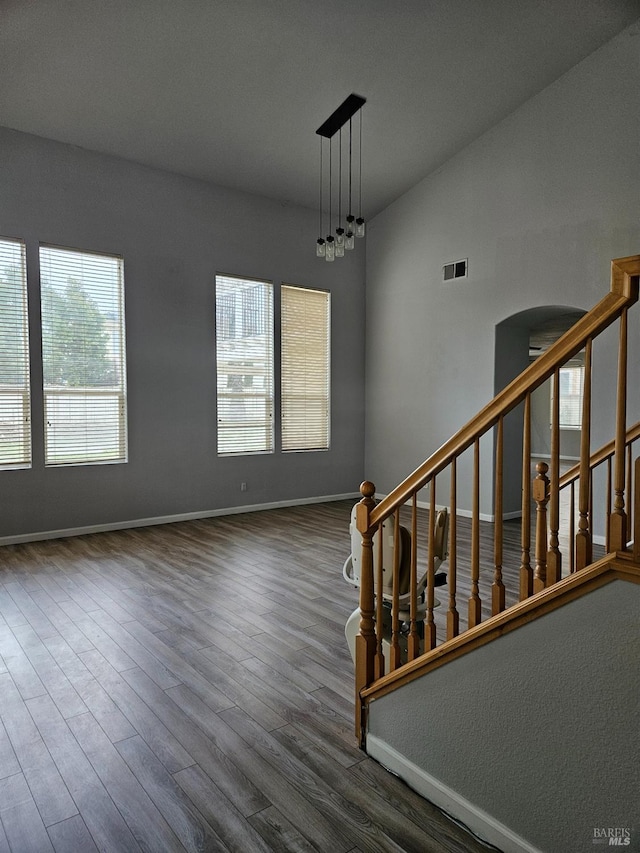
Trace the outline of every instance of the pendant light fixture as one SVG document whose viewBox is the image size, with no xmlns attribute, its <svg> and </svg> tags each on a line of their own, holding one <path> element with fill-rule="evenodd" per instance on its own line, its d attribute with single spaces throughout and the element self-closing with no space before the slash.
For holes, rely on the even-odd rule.
<svg viewBox="0 0 640 853">
<path fill-rule="evenodd" d="M 355 237 L 365 237 L 365 221 L 362 215 L 362 108 L 367 99 L 352 93 L 316 131 L 320 138 L 320 187 L 319 236 L 316 243 L 316 255 L 330 262 L 345 255 L 345 250 L 352 250 L 355 246 Z M 357 113 L 359 120 L 358 192 L 358 218 L 354 216 L 352 210 L 353 162 L 353 119 Z M 343 151 L 342 128 L 349 122 L 348 188 L 348 213 L 344 222 L 342 218 L 343 205 Z M 335 235 L 332 231 L 333 151 L 333 140 L 337 133 L 338 151 L 338 189 L 337 220 Z M 326 194 L 323 190 L 323 179 L 324 139 L 328 140 L 329 177 Z M 328 234 L 323 237 L 323 202 L 328 194 Z"/>
</svg>

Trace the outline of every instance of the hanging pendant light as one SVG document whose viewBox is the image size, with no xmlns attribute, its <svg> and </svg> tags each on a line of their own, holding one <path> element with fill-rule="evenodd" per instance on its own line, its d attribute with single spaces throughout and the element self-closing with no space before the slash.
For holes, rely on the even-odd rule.
<svg viewBox="0 0 640 853">
<path fill-rule="evenodd" d="M 353 230 L 348 230 L 345 236 L 345 250 L 353 250 L 355 247 L 355 236 Z"/>
<path fill-rule="evenodd" d="M 333 235 L 328 235 L 326 241 L 326 254 L 325 258 L 327 262 L 333 262 L 335 259 L 335 243 Z"/>
<path fill-rule="evenodd" d="M 357 219 L 352 213 L 353 158 L 352 153 L 352 117 L 361 110 L 367 99 L 352 93 L 315 132 L 321 137 L 320 160 L 320 236 L 323 233 L 323 200 L 326 196 L 323 192 L 323 157 L 322 138 L 329 139 L 329 166 L 328 199 L 329 229 L 326 237 L 321 236 L 316 240 L 316 255 L 330 262 L 345 255 L 345 251 L 352 251 L 355 246 L 355 237 L 365 237 L 365 221 L 362 215 L 362 117 L 360 112 L 359 138 L 358 189 L 359 212 Z M 342 158 L 342 127 L 349 121 L 348 198 L 348 213 L 343 223 L 342 217 L 343 171 Z M 339 154 L 338 163 L 338 214 L 334 237 L 332 232 L 332 184 L 333 180 L 332 155 L 332 139 L 338 133 Z"/>
</svg>

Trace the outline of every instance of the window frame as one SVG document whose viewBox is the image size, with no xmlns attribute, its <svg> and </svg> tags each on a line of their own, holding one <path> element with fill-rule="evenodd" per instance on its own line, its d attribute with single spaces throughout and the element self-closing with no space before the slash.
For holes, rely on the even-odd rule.
<svg viewBox="0 0 640 853">
<path fill-rule="evenodd" d="M 43 379 L 42 383 L 44 418 L 44 463 L 46 468 L 69 467 L 87 465 L 126 464 L 128 459 L 127 375 L 124 260 L 121 255 L 42 243 L 39 247 L 40 267 L 40 293 Z M 83 296 L 88 302 L 94 302 L 94 296 L 86 293 L 87 287 L 114 306 L 115 320 L 111 320 L 112 329 L 104 328 L 102 333 L 106 339 L 104 345 L 111 354 L 103 357 L 112 362 L 117 379 L 111 384 L 86 383 L 79 386 L 48 383 L 46 379 L 48 365 L 46 324 L 53 313 L 44 286 L 49 286 L 53 290 L 53 285 L 45 280 L 45 270 L 52 276 L 53 257 L 57 256 L 64 259 L 61 264 L 74 264 L 73 257 L 81 267 L 86 263 L 89 268 L 93 259 L 104 259 L 105 269 L 111 261 L 114 266 L 113 279 L 107 284 L 101 284 L 100 261 L 90 272 L 94 276 L 91 286 L 81 281 Z M 95 450 L 90 446 L 96 437 L 86 425 L 91 422 L 87 411 L 90 403 L 102 398 L 112 398 L 111 412 L 98 402 L 98 409 L 108 421 L 104 432 L 112 432 L 108 439 L 112 451 Z M 84 449 L 81 442 L 68 446 L 65 453 L 63 432 L 75 429 L 84 435 Z M 66 397 L 66 415 L 54 415 L 56 400 L 60 406 Z M 67 275 L 67 288 L 72 282 L 68 270 L 55 269 L 56 276 Z M 99 309 L 100 316 L 106 321 L 106 315 Z M 51 336 L 51 342 L 58 342 L 56 336 Z"/>
<path fill-rule="evenodd" d="M 16 378 L 21 377 L 22 381 L 16 382 L 15 386 L 11 383 L 0 384 L 0 456 L 0 470 L 28 469 L 32 467 L 31 409 L 29 319 L 26 254 L 26 242 L 22 239 L 2 236 L 0 240 L 0 262 L 4 261 L 7 248 L 6 263 L 12 262 L 10 246 L 18 253 L 18 270 L 21 284 L 20 293 L 20 308 L 13 323 L 10 314 L 14 313 L 9 305 L 4 305 L 4 300 L 0 297 L 0 329 L 2 333 L 0 341 L 0 352 L 4 357 L 12 358 L 7 342 L 14 340 L 18 342 L 22 353 L 16 360 Z M 8 430 L 10 435 L 14 432 L 19 436 L 16 443 L 20 451 L 12 457 L 4 454 L 2 429 Z M 12 412 L 11 397 L 17 397 L 20 401 L 16 409 Z M 8 420 L 4 418 L 5 400 L 9 400 L 8 405 Z"/>
<path fill-rule="evenodd" d="M 559 419 L 558 428 L 562 430 L 571 430 L 578 431 L 582 429 L 582 415 L 584 388 L 584 374 L 585 372 L 584 363 L 575 361 L 566 364 L 559 368 L 558 380 L 559 382 L 558 390 L 559 396 Z M 579 384 L 579 390 L 569 395 L 575 399 L 575 403 L 571 403 L 567 402 L 567 392 L 563 393 L 562 387 L 563 383 L 563 372 L 572 374 L 570 382 Z M 575 422 L 567 422 L 563 421 L 563 412 L 568 410 L 574 412 L 575 416 Z M 553 389 L 550 396 L 550 424 L 553 424 Z M 566 403 L 563 406 L 563 397 Z"/>
<path fill-rule="evenodd" d="M 280 345 L 281 349 L 280 402 L 281 449 L 283 453 L 322 452 L 330 450 L 331 446 L 331 291 L 282 282 L 280 292 Z M 319 336 L 320 343 L 309 337 L 307 327 L 303 340 L 297 339 L 298 349 L 303 348 L 302 358 L 306 364 L 299 364 L 300 353 L 293 357 L 291 366 L 285 364 L 288 354 L 288 347 L 296 344 L 295 338 L 285 326 L 288 320 L 288 310 L 286 306 L 286 292 L 299 297 L 304 294 L 325 299 L 323 308 L 325 324 Z M 316 369 L 324 371 L 319 383 L 321 394 L 306 392 L 308 373 L 314 370 L 313 360 Z M 320 309 L 305 308 L 304 320 L 314 319 L 308 315 L 320 315 Z M 308 351 L 315 343 L 318 350 L 315 354 Z M 305 373 L 300 387 L 301 372 Z M 311 412 L 308 418 L 306 413 L 309 406 Z M 290 389 L 286 386 L 292 376 Z M 321 418 L 317 414 L 318 410 L 322 412 Z M 286 423 L 290 417 L 291 427 Z M 314 435 L 320 440 L 315 442 Z"/>
<path fill-rule="evenodd" d="M 275 378 L 274 285 L 271 280 L 218 272 L 214 282 L 216 365 L 216 450 L 218 458 L 271 454 L 275 452 Z M 239 367 L 247 366 L 246 372 L 239 374 L 229 368 L 233 366 L 229 357 L 239 342 L 246 342 L 236 355 Z M 241 385 L 232 389 L 229 384 L 235 375 L 242 376 Z M 237 403 L 241 403 L 243 418 L 238 416 Z M 263 411 L 260 415 L 261 402 Z"/>
</svg>

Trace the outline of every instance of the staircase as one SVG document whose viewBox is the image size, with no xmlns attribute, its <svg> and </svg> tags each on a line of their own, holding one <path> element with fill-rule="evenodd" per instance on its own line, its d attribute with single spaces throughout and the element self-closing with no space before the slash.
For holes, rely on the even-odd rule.
<svg viewBox="0 0 640 853">
<path fill-rule="evenodd" d="M 371 710 L 380 707 L 396 727 L 411 729 L 411 720 L 402 721 L 403 696 L 412 697 L 412 717 L 420 712 L 414 682 L 432 686 L 447 682 L 447 673 L 437 673 L 455 662 L 472 682 L 474 667 L 487 664 L 480 651 L 499 639 L 505 655 L 535 637 L 555 636 L 563 624 L 572 625 L 578 613 L 593 621 L 593 602 L 619 596 L 621 581 L 632 593 L 613 606 L 620 610 L 640 591 L 640 459 L 632 458 L 640 424 L 627 425 L 628 394 L 638 394 L 628 381 L 628 310 L 639 300 L 640 255 L 612 261 L 610 293 L 378 504 L 374 501 L 375 485 L 364 481 L 355 519 L 361 536 L 360 629 L 356 639 L 356 733 L 362 748 L 393 765 L 394 749 L 387 750 L 377 734 L 371 735 Z M 518 589 L 509 589 L 503 572 L 505 522 L 503 522 L 505 418 L 517 419 L 521 438 L 522 488 Z M 560 368 L 584 350 L 584 375 L 580 462 L 561 475 L 559 396 Z M 610 411 L 597 410 L 592 399 L 594 341 L 611 327 L 618 332 L 615 401 Z M 539 462 L 531 481 L 531 393 L 549 378 L 552 383 L 551 454 L 548 462 Z M 446 504 L 451 515 L 445 620 L 437 631 L 434 610 L 437 608 L 434 543 L 437 508 Z M 480 456 L 488 451 L 493 456 L 493 544 L 489 554 L 480 546 Z M 386 520 L 394 529 L 394 583 L 383 651 L 382 537 L 375 534 Z M 411 533 L 410 621 L 399 620 L 400 525 L 408 527 Z M 541 685 L 556 672 L 560 692 L 564 684 L 573 684 L 573 671 L 560 675 L 563 649 L 532 651 Z M 470 535 L 460 542 L 457 508 L 461 502 L 459 467 L 470 459 L 470 493 L 464 502 L 471 506 Z M 591 434 L 596 412 L 600 432 L 606 417 L 614 440 L 592 453 Z M 497 835 L 507 849 L 540 850 L 503 826 Z M 418 617 L 417 580 L 427 572 L 426 613 L 422 622 Z M 502 669 L 504 656 L 491 664 L 504 680 L 519 675 Z M 425 501 L 428 507 L 426 530 L 418 523 Z M 603 544 L 604 556 L 594 558 L 594 539 Z M 614 815 L 594 815 L 604 828 Z M 633 849 L 640 849 L 640 814 Z M 484 578 L 490 575 L 490 589 L 482 593 Z M 466 748 L 473 765 L 473 737 Z M 620 678 L 630 655 L 622 655 Z M 604 612 L 594 624 L 610 619 Z M 600 654 L 604 643 L 600 637 L 596 646 Z M 449 708 L 439 709 L 446 721 Z"/>
</svg>

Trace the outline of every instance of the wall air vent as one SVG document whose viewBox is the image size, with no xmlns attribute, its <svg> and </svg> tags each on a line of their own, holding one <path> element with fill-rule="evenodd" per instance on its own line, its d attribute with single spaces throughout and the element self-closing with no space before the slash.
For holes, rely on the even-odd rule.
<svg viewBox="0 0 640 853">
<path fill-rule="evenodd" d="M 466 278 L 468 273 L 468 259 L 465 259 L 445 264 L 443 267 L 443 280 L 448 281 L 456 279 Z"/>
</svg>

